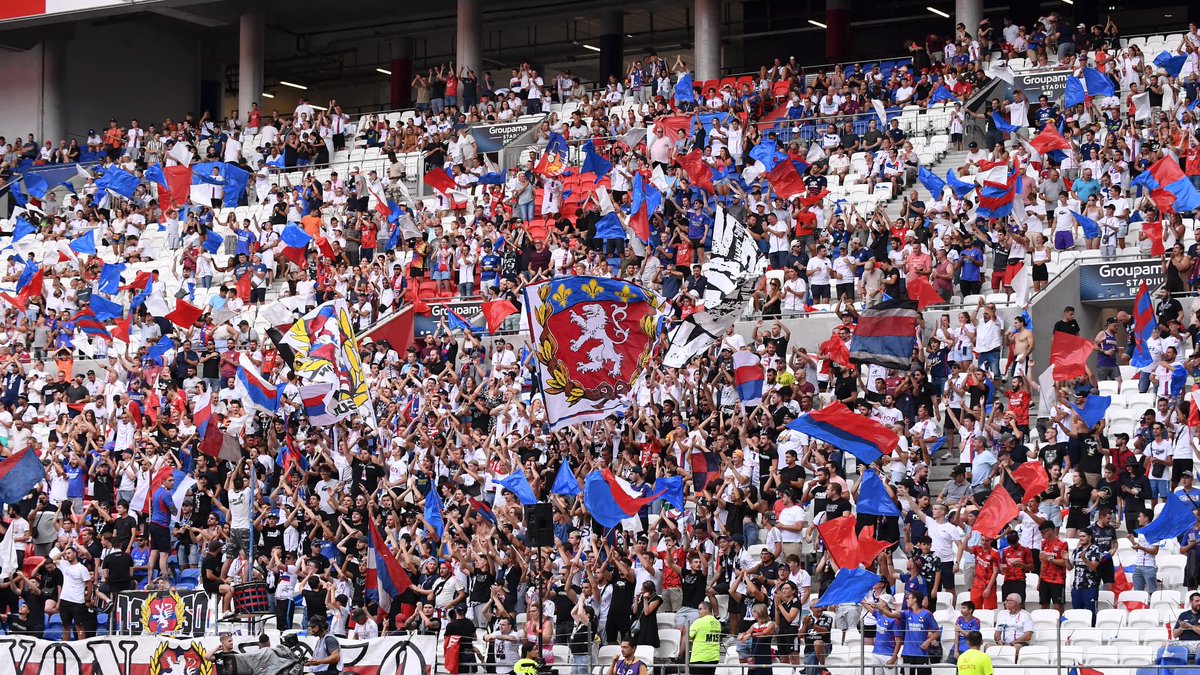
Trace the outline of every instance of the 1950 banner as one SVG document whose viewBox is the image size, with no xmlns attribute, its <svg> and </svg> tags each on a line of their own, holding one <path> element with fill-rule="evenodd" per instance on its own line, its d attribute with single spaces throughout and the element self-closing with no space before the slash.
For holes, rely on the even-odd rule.
<svg viewBox="0 0 1200 675">
<path fill-rule="evenodd" d="M 207 637 L 190 640 L 176 640 L 147 636 L 127 637 L 109 636 L 69 642 L 55 642 L 20 636 L 0 636 L 0 673 L 28 675 L 216 675 L 215 664 L 205 656 L 219 645 L 219 637 Z M 425 675 L 427 664 L 433 665 L 437 647 L 435 636 L 416 636 L 411 639 L 400 637 L 386 637 L 368 641 L 340 640 L 342 673 L 355 675 Z M 234 652 L 248 653 L 258 651 L 256 636 L 235 636 Z M 305 655 L 311 655 L 315 640 L 303 638 L 298 649 Z"/>
</svg>

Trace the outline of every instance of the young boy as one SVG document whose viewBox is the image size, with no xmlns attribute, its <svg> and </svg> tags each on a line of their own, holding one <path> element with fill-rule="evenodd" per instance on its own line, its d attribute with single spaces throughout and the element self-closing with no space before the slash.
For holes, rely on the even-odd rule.
<svg viewBox="0 0 1200 675">
<path fill-rule="evenodd" d="M 947 655 L 947 662 L 955 663 L 958 656 L 964 653 L 970 648 L 967 637 L 971 632 L 981 630 L 981 620 L 974 616 L 975 606 L 972 601 L 964 601 L 960 607 L 960 616 L 956 618 L 954 631 L 956 636 L 954 647 L 951 653 Z"/>
</svg>

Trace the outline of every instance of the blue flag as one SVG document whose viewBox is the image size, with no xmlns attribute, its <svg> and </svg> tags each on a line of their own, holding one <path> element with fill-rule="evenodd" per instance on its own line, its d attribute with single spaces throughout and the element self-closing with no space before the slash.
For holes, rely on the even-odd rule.
<svg viewBox="0 0 1200 675">
<path fill-rule="evenodd" d="M 163 357 L 169 351 L 175 348 L 175 343 L 167 336 L 162 336 L 158 343 L 151 347 L 147 351 L 147 357 L 158 365 L 163 365 Z"/>
<path fill-rule="evenodd" d="M 526 476 L 523 470 L 520 468 L 505 478 L 496 480 L 495 482 L 514 494 L 522 504 L 526 506 L 537 503 L 538 501 Z"/>
<path fill-rule="evenodd" d="M 1089 94 L 1094 97 L 1110 97 L 1114 95 L 1114 86 L 1112 81 L 1108 76 L 1093 68 L 1085 68 L 1083 72 L 1083 79 Z"/>
<path fill-rule="evenodd" d="M 28 220 L 21 216 L 17 216 L 12 238 L 12 243 L 17 243 L 22 239 L 35 233 L 35 228 Z"/>
<path fill-rule="evenodd" d="M 155 164 L 148 167 L 143 174 L 146 180 L 159 185 L 167 185 L 167 180 L 161 164 Z"/>
<path fill-rule="evenodd" d="M 607 240 L 626 239 L 626 233 L 619 219 L 614 212 L 610 212 L 601 218 L 596 224 L 596 239 L 603 240 Z"/>
<path fill-rule="evenodd" d="M 661 498 L 676 509 L 682 511 L 685 507 L 684 489 L 682 476 L 670 476 L 657 479 L 654 484 L 654 492 L 665 491 Z"/>
<path fill-rule="evenodd" d="M 211 229 L 208 229 L 205 235 L 205 239 L 202 247 L 210 254 L 216 255 L 221 249 L 224 244 L 224 238 Z"/>
<path fill-rule="evenodd" d="M 926 188 L 934 199 L 940 199 L 944 191 L 947 186 L 945 182 L 943 181 L 932 172 L 928 170 L 925 166 L 921 165 L 918 170 L 918 179 Z"/>
<path fill-rule="evenodd" d="M 244 194 L 250 177 L 248 172 L 233 164 L 225 163 L 224 168 L 225 185 L 223 195 L 223 207 L 228 208 L 235 208 Z"/>
<path fill-rule="evenodd" d="M 825 592 L 821 594 L 815 607 L 826 607 L 844 604 L 859 604 L 867 595 L 875 585 L 881 582 L 881 577 L 864 569 L 841 569 L 837 574 L 835 578 Z"/>
<path fill-rule="evenodd" d="M 1069 75 L 1066 80 L 1066 85 L 1064 95 L 1064 106 L 1069 108 L 1085 103 L 1086 95 L 1084 89 L 1084 82 L 1078 78 Z"/>
<path fill-rule="evenodd" d="M 35 173 L 31 173 L 24 176 L 24 186 L 29 195 L 40 200 L 44 199 L 49 187 L 44 177 Z"/>
<path fill-rule="evenodd" d="M 749 156 L 753 159 L 763 164 L 765 170 L 769 172 L 781 161 L 787 160 L 788 155 L 779 150 L 776 143 L 768 140 L 761 140 L 749 151 Z M 799 175 L 803 175 L 803 172 L 798 172 Z"/>
<path fill-rule="evenodd" d="M 1178 77 L 1187 59 L 1186 54 L 1173 55 L 1167 51 L 1163 51 L 1158 54 L 1153 61 L 1154 65 L 1166 71 L 1169 76 Z M 26 185 L 28 188 L 28 181 Z"/>
<path fill-rule="evenodd" d="M 16 289 L 18 292 L 25 288 L 35 277 L 40 267 L 31 260 L 29 261 L 22 261 L 24 266 L 16 284 Z M 20 259 L 18 255 L 18 261 Z"/>
<path fill-rule="evenodd" d="M 1090 395 L 1081 408 L 1070 403 L 1071 407 L 1089 429 L 1093 429 L 1104 417 L 1111 404 L 1111 397 L 1106 396 Z"/>
<path fill-rule="evenodd" d="M 1081 214 L 1071 211 L 1072 215 L 1076 221 L 1082 228 L 1085 238 L 1092 239 L 1100 237 L 1100 229 L 1097 222 Z"/>
<path fill-rule="evenodd" d="M 999 112 L 993 112 L 992 117 L 994 124 L 998 130 L 1007 133 L 1015 133 L 1021 129 L 1021 125 L 1015 125 L 1005 120 Z"/>
<path fill-rule="evenodd" d="M 98 321 L 104 322 L 104 321 L 120 319 L 123 315 L 123 307 L 118 303 L 109 300 L 93 293 L 89 300 L 89 306 Z"/>
<path fill-rule="evenodd" d="M 558 132 L 551 132 L 548 136 L 546 152 L 549 154 L 557 154 L 565 158 L 568 153 L 568 145 L 566 139 Z"/>
<path fill-rule="evenodd" d="M 140 182 L 135 175 L 114 166 L 105 171 L 104 175 L 95 182 L 96 187 L 109 190 L 117 194 L 127 198 L 132 198 Z"/>
<path fill-rule="evenodd" d="M 581 167 L 581 173 L 594 173 L 596 183 L 609 174 L 613 167 L 612 163 L 605 159 L 596 152 L 592 141 L 588 140 L 583 144 L 582 149 L 585 155 L 584 161 Z"/>
<path fill-rule="evenodd" d="M 888 494 L 876 471 L 871 470 L 863 473 L 859 489 L 856 510 L 859 514 L 883 516 L 901 516 L 900 511 Z"/>
<path fill-rule="evenodd" d="M 594 471 L 586 477 L 584 488 L 584 503 L 587 511 L 603 528 L 612 528 L 620 524 L 622 520 L 628 517 L 615 503 L 612 491 L 604 479 L 601 471 Z"/>
<path fill-rule="evenodd" d="M 444 525 L 442 504 L 435 485 L 426 496 L 424 517 L 428 525 L 434 529 L 438 536 L 439 540 L 443 537 L 444 531 Z"/>
<path fill-rule="evenodd" d="M 932 92 L 930 101 L 933 104 L 939 103 L 945 101 L 952 101 L 957 103 L 958 99 L 943 85 L 939 86 Z"/>
<path fill-rule="evenodd" d="M 25 196 L 22 192 L 19 182 L 13 181 L 10 185 L 10 192 L 16 205 L 19 207 L 23 208 L 27 206 L 28 202 Z"/>
<path fill-rule="evenodd" d="M 45 479 L 45 470 L 38 456 L 32 447 L 28 447 L 0 461 L 0 502 L 8 504 L 14 504 L 22 500 L 40 482 Z"/>
<path fill-rule="evenodd" d="M 397 224 L 392 231 L 385 245 L 385 251 L 390 252 L 396 248 L 401 238 L 401 227 Z"/>
<path fill-rule="evenodd" d="M 94 232 L 89 230 L 69 243 L 69 248 L 73 251 L 81 255 L 96 255 L 97 251 Z"/>
<path fill-rule="evenodd" d="M 293 223 L 289 223 L 285 227 L 280 237 L 282 242 L 288 247 L 304 249 L 313 241 L 312 237 L 301 227 Z"/>
<path fill-rule="evenodd" d="M 126 268 L 126 265 L 119 263 L 105 263 L 102 269 L 99 277 L 98 290 L 103 293 L 110 294 L 118 294 L 122 275 Z"/>
<path fill-rule="evenodd" d="M 564 459 L 557 474 L 553 485 L 551 489 L 551 494 L 572 497 L 578 496 L 582 493 L 577 480 L 572 471 L 568 460 Z"/>
<path fill-rule="evenodd" d="M 1157 517 L 1145 527 L 1136 529 L 1136 533 L 1145 536 L 1147 541 L 1153 544 L 1174 538 L 1190 530 L 1196 522 L 1192 504 L 1181 499 L 1167 498 L 1164 507 Z"/>
<path fill-rule="evenodd" d="M 684 73 L 680 78 L 674 90 L 674 98 L 676 103 L 696 103 L 692 74 L 688 73 Z"/>
<path fill-rule="evenodd" d="M 957 198 L 961 198 L 975 190 L 975 185 L 958 179 L 953 169 L 948 169 L 946 176 L 946 183 L 953 191 Z"/>
<path fill-rule="evenodd" d="M 506 181 L 504 176 L 502 173 L 494 172 L 490 172 L 482 175 L 478 180 L 478 184 L 483 185 L 504 185 Z"/>
</svg>

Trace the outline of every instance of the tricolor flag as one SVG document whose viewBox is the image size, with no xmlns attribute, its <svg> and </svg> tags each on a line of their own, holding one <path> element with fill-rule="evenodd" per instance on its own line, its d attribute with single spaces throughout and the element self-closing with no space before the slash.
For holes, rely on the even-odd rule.
<svg viewBox="0 0 1200 675">
<path fill-rule="evenodd" d="M 919 315 L 916 303 L 908 300 L 892 299 L 872 306 L 862 312 L 849 348 L 851 362 L 856 363 L 874 363 L 886 367 L 906 370 L 910 368 L 917 339 L 916 334 Z"/>
<path fill-rule="evenodd" d="M 735 384 L 739 398 L 744 407 L 748 409 L 761 405 L 765 374 L 760 360 L 752 351 L 738 351 L 733 354 L 732 358 Z"/>
<path fill-rule="evenodd" d="M 112 336 L 102 323 L 98 320 L 90 308 L 84 308 L 71 319 L 75 322 L 77 328 L 90 337 L 97 337 L 109 342 L 113 340 Z"/>
<path fill-rule="evenodd" d="M 277 414 L 284 385 L 272 386 L 246 354 L 242 354 L 239 361 L 239 365 L 236 375 L 236 381 L 245 391 L 251 407 L 273 415 Z"/>
<path fill-rule="evenodd" d="M 1178 162 L 1173 158 L 1168 156 L 1155 162 L 1151 167 L 1134 178 L 1131 184 L 1142 186 L 1150 191 L 1150 197 L 1160 209 L 1167 212 L 1182 213 L 1200 209 L 1200 194 L 1180 168 Z"/>
<path fill-rule="evenodd" d="M 1143 368 L 1150 365 L 1152 361 L 1148 348 L 1148 341 L 1158 330 L 1156 317 L 1153 307 L 1147 283 L 1143 280 L 1135 297 L 1134 318 L 1134 330 L 1135 348 L 1130 364 L 1136 368 Z"/>
<path fill-rule="evenodd" d="M 392 600 L 405 592 L 411 585 L 411 579 L 392 553 L 387 545 L 386 541 L 380 533 L 373 518 L 368 518 L 370 537 L 369 543 L 371 552 L 369 570 L 373 569 L 375 577 L 375 588 L 378 592 L 378 604 L 385 612 L 389 610 Z"/>
</svg>

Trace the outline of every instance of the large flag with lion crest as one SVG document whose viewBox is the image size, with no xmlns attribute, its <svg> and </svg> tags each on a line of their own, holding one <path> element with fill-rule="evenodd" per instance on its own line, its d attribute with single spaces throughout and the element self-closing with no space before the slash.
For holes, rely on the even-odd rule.
<svg viewBox="0 0 1200 675">
<path fill-rule="evenodd" d="M 288 366 L 299 376 L 304 396 L 304 405 L 314 423 L 319 424 L 318 419 L 329 424 L 347 418 L 356 413 L 372 428 L 376 427 L 373 403 L 366 380 L 366 369 L 358 349 L 357 340 L 348 306 L 344 300 L 337 300 L 319 306 L 294 323 L 280 340 L 281 354 L 285 353 L 284 346 L 289 348 Z"/>
<path fill-rule="evenodd" d="M 526 286 L 525 303 L 534 351 L 538 363 L 547 418 L 554 430 L 578 423 L 606 418 L 627 408 L 633 391 L 641 379 L 649 361 L 651 349 L 658 335 L 665 304 L 658 295 L 626 281 L 591 277 L 569 277 Z"/>
</svg>

